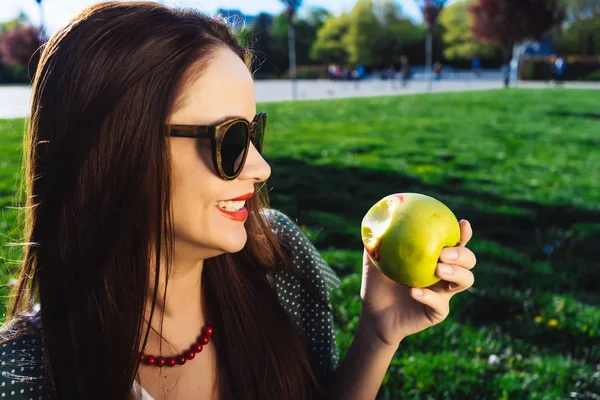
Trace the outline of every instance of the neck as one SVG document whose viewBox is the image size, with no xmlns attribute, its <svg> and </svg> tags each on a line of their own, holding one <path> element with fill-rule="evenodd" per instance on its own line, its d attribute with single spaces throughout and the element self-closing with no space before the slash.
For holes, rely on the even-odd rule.
<svg viewBox="0 0 600 400">
<path fill-rule="evenodd" d="M 207 324 L 203 310 L 201 289 L 204 260 L 214 255 L 198 250 L 198 246 L 194 244 L 175 239 L 174 248 L 171 258 L 168 282 L 166 272 L 166 260 L 161 257 L 161 270 L 158 282 L 157 296 L 151 324 L 151 329 L 146 352 L 150 354 L 175 354 L 189 348 L 196 340 L 203 327 Z M 152 295 L 154 287 L 155 274 L 150 273 L 149 292 L 146 300 L 145 321 L 149 320 L 152 307 Z M 156 271 L 151 265 L 150 271 Z M 163 343 L 168 346 L 163 349 Z M 167 290 L 165 295 L 165 283 Z"/>
<path fill-rule="evenodd" d="M 165 320 L 176 318 L 181 315 L 186 315 L 190 316 L 190 312 L 201 312 L 201 293 L 202 273 L 204 264 L 204 260 L 199 257 L 197 249 L 195 251 L 184 244 L 176 242 L 170 264 L 168 282 L 167 281 L 166 260 L 161 257 L 161 267 L 154 315 L 164 315 Z M 149 312 L 152 302 L 152 294 L 154 286 L 155 275 L 150 273 L 149 291 L 147 301 L 147 308 Z M 165 286 L 168 288 L 165 294 Z M 152 267 L 151 271 L 156 270 Z"/>
<path fill-rule="evenodd" d="M 195 338 L 206 323 L 202 305 L 202 274 L 205 258 L 195 245 L 180 242 L 176 239 L 173 253 L 171 259 L 168 282 L 166 278 L 166 261 L 161 258 L 161 270 L 158 285 L 157 297 L 151 324 L 154 331 L 161 333 L 163 338 L 172 343 L 188 346 Z M 154 274 L 150 274 L 149 292 L 146 301 L 145 319 L 149 320 L 152 304 L 152 296 L 154 285 Z M 167 290 L 165 295 L 165 283 Z"/>
</svg>

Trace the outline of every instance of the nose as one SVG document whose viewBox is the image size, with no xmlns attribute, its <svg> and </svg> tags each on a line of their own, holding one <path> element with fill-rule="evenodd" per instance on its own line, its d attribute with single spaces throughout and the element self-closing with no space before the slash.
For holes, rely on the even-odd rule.
<svg viewBox="0 0 600 400">
<path fill-rule="evenodd" d="M 239 179 L 252 180 L 256 183 L 264 182 L 268 179 L 271 173 L 271 169 L 269 165 L 251 142 L 248 152 L 249 151 L 246 162 L 238 178 Z"/>
</svg>

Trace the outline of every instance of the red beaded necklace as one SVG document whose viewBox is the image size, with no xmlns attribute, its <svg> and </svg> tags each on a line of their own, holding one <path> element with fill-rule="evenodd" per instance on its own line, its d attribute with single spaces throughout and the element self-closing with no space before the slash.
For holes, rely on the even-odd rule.
<svg viewBox="0 0 600 400">
<path fill-rule="evenodd" d="M 202 333 L 194 344 L 186 351 L 179 355 L 171 357 L 167 357 L 148 355 L 142 353 L 140 356 L 140 362 L 144 363 L 149 366 L 153 366 L 162 367 L 167 366 L 172 367 L 176 365 L 176 364 L 181 365 L 185 364 L 187 360 L 191 360 L 195 358 L 196 353 L 200 353 L 202 350 L 204 345 L 208 344 L 213 333 L 213 328 L 209 325 L 205 325 L 202 330 Z"/>
</svg>

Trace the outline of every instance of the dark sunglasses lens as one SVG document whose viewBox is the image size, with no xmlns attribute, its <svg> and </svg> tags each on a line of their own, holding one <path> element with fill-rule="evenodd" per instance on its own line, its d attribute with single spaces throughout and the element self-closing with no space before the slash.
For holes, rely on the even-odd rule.
<svg viewBox="0 0 600 400">
<path fill-rule="evenodd" d="M 246 124 L 242 122 L 237 122 L 230 126 L 223 138 L 221 146 L 221 166 L 224 173 L 228 176 L 233 176 L 239 172 L 243 166 L 243 162 L 246 156 L 248 135 L 248 128 Z"/>
<path fill-rule="evenodd" d="M 262 153 L 263 142 L 264 140 L 264 135 L 266 127 L 266 118 L 264 114 L 259 118 L 257 122 L 256 131 L 253 139 L 253 143 L 255 147 L 259 153 Z"/>
</svg>

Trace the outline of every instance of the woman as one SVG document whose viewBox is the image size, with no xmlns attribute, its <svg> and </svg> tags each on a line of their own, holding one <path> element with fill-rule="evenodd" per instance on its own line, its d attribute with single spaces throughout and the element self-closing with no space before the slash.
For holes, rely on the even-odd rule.
<svg viewBox="0 0 600 400">
<path fill-rule="evenodd" d="M 264 186 L 271 170 L 261 155 L 266 116 L 256 112 L 249 54 L 224 22 L 189 11 L 172 10 L 156 3 L 108 2 L 89 7 L 53 35 L 43 50 L 35 80 L 30 122 L 25 147 L 27 204 L 25 233 L 27 246 L 18 287 L 3 332 L 0 395 L 10 398 L 106 399 L 373 399 L 401 339 L 442 321 L 448 314 L 449 297 L 472 286 L 475 257 L 464 246 L 472 234 L 467 221 L 461 222 L 463 246 L 442 251 L 441 259 L 452 272 L 445 272 L 441 263 L 438 274 L 453 285 L 440 284 L 425 290 L 408 289 L 385 278 L 365 257 L 361 297 L 364 302 L 358 330 L 345 360 L 338 366 L 328 293 L 340 282 L 303 234 L 283 213 L 267 209 Z"/>
</svg>

